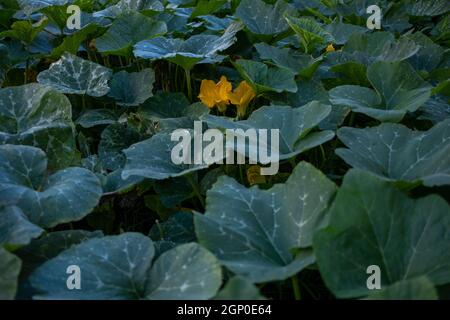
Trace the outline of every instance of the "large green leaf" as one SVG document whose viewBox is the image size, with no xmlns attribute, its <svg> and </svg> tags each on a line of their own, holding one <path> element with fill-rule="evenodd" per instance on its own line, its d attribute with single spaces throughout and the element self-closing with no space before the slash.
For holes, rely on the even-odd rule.
<svg viewBox="0 0 450 320">
<path fill-rule="evenodd" d="M 219 264 L 211 253 L 194 243 L 179 246 L 162 254 L 152 263 L 154 256 L 154 245 L 150 239 L 138 233 L 126 233 L 121 235 L 89 240 L 64 252 L 42 265 L 30 277 L 32 285 L 40 292 L 33 298 L 58 299 L 203 299 L 211 298 L 218 290 L 221 280 L 221 272 Z M 81 273 L 81 290 L 67 290 L 66 283 L 67 275 L 65 271 L 68 265 L 76 265 L 80 267 Z"/>
<path fill-rule="evenodd" d="M 158 37 L 153 39 L 141 41 L 134 46 L 134 56 L 148 59 L 166 59 L 185 68 L 183 69 L 190 70 L 197 63 L 208 63 L 217 61 L 221 61 L 223 57 L 218 57 L 217 52 L 222 51 L 230 47 L 236 40 L 235 34 L 243 28 L 242 24 L 234 21 L 225 31 L 222 36 L 208 35 L 195 35 L 185 40 L 174 38 L 170 38 Z"/>
<path fill-rule="evenodd" d="M 34 147 L 10 145 L 1 145 L 0 150 L 0 206 L 14 205 L 20 208 L 32 223 L 45 227 L 52 227 L 58 224 L 78 220 L 89 214 L 97 204 L 102 193 L 99 181 L 95 175 L 86 169 L 72 167 L 57 172 L 47 177 L 47 159 L 44 152 Z"/>
<path fill-rule="evenodd" d="M 293 13 L 294 9 L 289 4 L 283 0 L 279 0 L 273 5 L 268 4 L 261 0 L 242 0 L 236 10 L 236 16 L 241 19 L 249 30 L 254 34 L 267 35 L 275 35 L 287 30 L 288 26 L 283 17 L 287 13 Z"/>
<path fill-rule="evenodd" d="M 338 132 L 338 137 L 349 149 L 337 148 L 336 153 L 353 167 L 369 171 L 385 179 L 407 183 L 413 185 L 421 182 L 427 186 L 450 184 L 450 120 L 445 120 L 427 131 L 413 131 L 400 124 L 383 124 L 377 127 L 360 129 L 352 128 L 341 128 Z"/>
<path fill-rule="evenodd" d="M 326 209 L 337 187 L 319 171 L 306 162 L 301 162 L 295 169 L 285 184 L 279 184 L 266 191 L 255 187 L 248 189 L 238 183 L 234 179 L 227 177 L 220 177 L 217 183 L 207 192 L 207 202 L 205 215 L 195 214 L 194 218 L 197 236 L 200 243 L 213 252 L 225 266 L 235 273 L 246 277 L 255 282 L 264 282 L 276 280 L 284 280 L 314 262 L 314 257 L 309 250 L 301 250 L 296 257 L 291 250 L 311 246 L 314 231 L 324 224 L 327 218 Z"/>
<path fill-rule="evenodd" d="M 385 288 L 399 281 L 408 280 L 426 275 L 434 284 L 442 284 L 450 282 L 450 243 L 444 240 L 450 238 L 450 206 L 440 196 L 432 195 L 417 200 L 408 198 L 404 193 L 394 188 L 392 184 L 364 171 L 354 169 L 347 173 L 330 210 L 329 226 L 315 234 L 314 249 L 321 275 L 327 286 L 337 297 L 344 298 L 364 296 L 371 293 L 367 286 L 368 277 L 367 268 L 372 265 L 379 266 L 381 273 L 381 289 Z"/>
<path fill-rule="evenodd" d="M 181 211 L 173 214 L 169 217 L 167 221 L 155 224 L 151 229 L 149 235 L 154 241 L 160 240 L 169 241 L 178 244 L 193 242 L 196 240 L 194 229 L 193 218 L 193 214 L 190 212 Z"/>
<path fill-rule="evenodd" d="M 130 56 L 132 53 L 132 46 L 140 41 L 162 35 L 167 32 L 167 28 L 164 22 L 155 20 L 137 12 L 133 12 L 124 14 L 117 18 L 105 34 L 96 39 L 96 47 L 99 52 L 110 54 L 115 54 L 125 56 Z"/>
<path fill-rule="evenodd" d="M 240 59 L 234 63 L 234 65 L 240 74 L 255 90 L 259 94 L 267 92 L 277 92 L 279 93 L 284 91 L 293 92 L 297 92 L 297 86 L 295 80 L 295 73 L 290 70 L 290 69 L 274 67 L 269 67 L 265 64 L 260 62 L 249 60 Z"/>
<path fill-rule="evenodd" d="M 126 179 L 132 176 L 137 176 L 160 180 L 172 177 L 182 176 L 190 172 L 197 171 L 209 166 L 206 164 L 196 164 L 192 162 L 191 164 L 174 164 L 171 157 L 172 149 L 180 142 L 171 140 L 171 132 L 163 132 L 155 135 L 149 139 L 143 141 L 132 145 L 127 149 L 123 150 L 126 156 L 126 163 L 122 173 L 122 178 Z M 194 133 L 190 129 L 191 143 L 191 154 L 193 154 L 194 142 Z"/>
<path fill-rule="evenodd" d="M 287 159 L 332 139 L 334 135 L 333 131 L 310 132 L 315 127 L 331 113 L 331 106 L 314 101 L 304 106 L 299 108 L 292 108 L 288 106 L 265 106 L 253 112 L 247 120 L 239 121 L 233 121 L 223 117 L 208 115 L 201 118 L 211 127 L 225 129 L 241 129 L 245 131 L 249 129 L 279 129 L 279 160 Z M 250 154 L 249 147 L 244 151 L 238 143 L 233 145 L 233 149 L 239 153 L 252 157 L 256 160 L 256 155 Z M 271 142 L 267 139 L 267 154 L 270 154 L 271 146 Z M 256 148 L 256 141 L 249 140 L 245 143 L 250 146 L 254 144 Z M 259 136 L 262 134 L 258 132 L 257 139 L 259 141 L 265 138 Z M 262 144 L 259 144 L 260 149 Z"/>
<path fill-rule="evenodd" d="M 313 18 L 309 17 L 302 17 L 298 18 L 293 16 L 286 16 L 285 19 L 289 25 L 299 37 L 302 44 L 304 48 L 305 53 L 311 52 L 315 49 L 317 49 L 325 46 L 326 44 L 334 42 L 334 37 L 327 31 L 317 22 Z"/>
<path fill-rule="evenodd" d="M 437 292 L 432 282 L 425 277 L 420 277 L 412 279 L 404 280 L 397 282 L 390 286 L 384 289 L 377 290 L 370 294 L 368 298 L 370 300 L 437 300 L 438 296 Z"/>
<path fill-rule="evenodd" d="M 1 247 L 0 248 L 0 300 L 10 300 L 14 299 L 17 291 L 18 277 L 20 272 L 21 264 L 21 260 Z"/>
<path fill-rule="evenodd" d="M 112 71 L 109 69 L 92 62 L 68 53 L 66 53 L 56 62 L 52 64 L 48 70 L 43 71 L 38 75 L 37 79 L 39 83 L 50 86 L 63 93 L 76 94 L 84 94 L 95 97 L 101 97 L 109 92 L 108 81 L 112 75 Z"/>
<path fill-rule="evenodd" d="M 310 55 L 300 54 L 295 51 L 288 48 L 282 48 L 274 47 L 264 43 L 259 43 L 254 45 L 262 59 L 268 59 L 274 62 L 275 65 L 291 70 L 294 74 L 299 74 L 307 78 L 311 77 L 317 68 L 321 61 L 321 59 L 315 59 Z"/>
<path fill-rule="evenodd" d="M 98 145 L 98 155 L 102 163 L 103 168 L 113 171 L 122 168 L 125 163 L 125 156 L 122 151 L 140 140 L 140 134 L 134 129 L 118 123 L 109 125 L 102 133 L 100 141 Z"/>
<path fill-rule="evenodd" d="M 110 84 L 110 91 L 108 95 L 116 100 L 117 104 L 123 106 L 138 106 L 144 102 L 154 94 L 152 92 L 155 79 L 155 74 L 153 69 L 148 68 L 139 72 L 129 73 L 125 71 L 122 71 L 115 73 Z"/>
<path fill-rule="evenodd" d="M 8 206 L 10 207 L 5 207 L 0 210 L 0 245 L 16 247 L 17 246 L 27 245 L 33 238 L 37 238 L 44 230 L 37 226 L 29 222 L 28 218 L 24 215 L 21 209 L 15 206 Z"/>
<path fill-rule="evenodd" d="M 377 61 L 393 62 L 405 60 L 415 55 L 420 49 L 420 45 L 419 45 L 408 37 L 401 37 L 396 41 L 394 34 L 387 32 L 375 32 L 377 33 L 357 34 L 352 34 L 343 49 L 343 54 L 353 54 L 356 59 L 359 63 L 368 64 Z"/>
<path fill-rule="evenodd" d="M 103 10 L 92 13 L 94 17 L 100 17 L 115 18 L 122 14 L 126 14 L 134 12 L 155 13 L 163 11 L 164 7 L 162 3 L 158 0 L 120 0 L 115 4 L 107 7 Z"/>
<path fill-rule="evenodd" d="M 160 124 L 161 129 L 166 130 L 170 130 L 174 128 L 182 128 L 184 123 L 191 122 L 205 114 L 209 113 L 209 109 L 201 103 L 190 104 L 186 97 L 181 93 L 161 92 L 148 100 L 140 106 L 137 113 L 144 118 L 157 122 Z"/>
<path fill-rule="evenodd" d="M 435 16 L 443 14 L 450 11 L 450 3 L 446 0 L 409 0 L 405 5 L 406 10 L 410 15 L 417 16 Z"/>
<path fill-rule="evenodd" d="M 53 169 L 63 168 L 71 164 L 75 156 L 75 142 L 73 133 L 73 129 L 71 105 L 68 99 L 62 94 L 50 88 L 37 84 L 22 85 L 24 86 L 11 87 L 0 89 L 0 144 L 21 144 L 34 146 L 40 148 L 46 152 L 49 158 L 49 167 Z"/>
<path fill-rule="evenodd" d="M 404 117 L 406 113 L 415 111 L 429 99 L 431 92 L 431 86 L 422 79 L 407 62 L 376 62 L 369 66 L 367 72 L 367 77 L 375 90 L 364 87 L 352 85 L 339 86 L 330 90 L 330 100 L 333 104 L 351 107 L 354 112 L 363 113 L 381 121 L 399 122 Z"/>
</svg>

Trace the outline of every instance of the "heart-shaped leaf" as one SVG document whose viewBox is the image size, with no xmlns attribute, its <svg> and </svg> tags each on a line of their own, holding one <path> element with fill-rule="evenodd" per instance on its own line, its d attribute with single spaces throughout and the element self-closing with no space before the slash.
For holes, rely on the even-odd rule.
<svg viewBox="0 0 450 320">
<path fill-rule="evenodd" d="M 381 121 L 399 122 L 407 112 L 412 112 L 416 110 L 421 106 L 429 99 L 431 92 L 431 86 L 426 83 L 414 70 L 407 62 L 376 62 L 368 67 L 367 73 L 367 77 L 375 90 L 364 87 L 352 85 L 339 86 L 329 91 L 331 102 L 336 105 L 341 105 L 350 107 L 354 112 L 363 113 Z"/>
<path fill-rule="evenodd" d="M 450 119 L 439 123 L 427 131 L 413 131 L 400 124 L 383 124 L 377 127 L 361 129 L 351 128 L 342 128 L 338 130 L 338 137 L 349 149 L 337 148 L 336 153 L 353 167 L 369 171 L 385 179 L 402 182 L 413 185 L 421 182 L 427 186 L 450 184 Z"/>
<path fill-rule="evenodd" d="M 119 0 L 116 4 L 109 6 L 103 10 L 92 13 L 94 17 L 98 17 L 115 18 L 122 14 L 128 14 L 134 12 L 155 13 L 163 11 L 164 7 L 162 3 L 158 0 Z"/>
<path fill-rule="evenodd" d="M 215 295 L 221 283 L 221 272 L 219 264 L 213 255 L 195 243 L 191 243 L 179 246 L 164 253 L 152 263 L 155 251 L 153 243 L 149 238 L 137 233 L 125 233 L 118 236 L 112 236 L 89 240 L 69 249 L 42 265 L 32 274 L 30 279 L 33 286 L 39 293 L 33 298 L 100 299 L 207 299 Z M 82 290 L 67 290 L 66 281 L 67 276 L 65 271 L 69 265 L 76 265 L 80 268 L 82 280 Z"/>
<path fill-rule="evenodd" d="M 309 247 L 312 243 L 312 237 L 315 230 L 324 224 L 326 217 L 326 209 L 336 189 L 336 185 L 330 181 L 318 170 L 308 163 L 301 162 L 295 169 L 285 184 L 279 184 L 266 191 L 255 187 L 248 189 L 238 183 L 234 179 L 227 177 L 220 177 L 217 182 L 207 194 L 206 214 L 195 214 L 194 218 L 197 236 L 200 242 L 215 254 L 225 266 L 235 273 L 246 277 L 254 282 L 264 282 L 276 280 L 284 280 L 314 262 L 314 256 L 307 250 L 300 251 L 299 256 L 295 257 L 292 252 L 293 249 Z"/>
<path fill-rule="evenodd" d="M 49 158 L 49 167 L 52 169 L 64 168 L 71 164 L 75 156 L 75 142 L 73 133 L 73 129 L 71 105 L 68 99 L 62 94 L 50 88 L 37 84 L 22 85 L 24 86 L 11 87 L 0 89 L 0 143 L 21 144 L 35 146 L 45 151 Z"/>
<path fill-rule="evenodd" d="M 32 223 L 45 227 L 52 227 L 58 224 L 78 220 L 89 214 L 97 204 L 102 193 L 99 181 L 95 175 L 86 169 L 73 167 L 62 170 L 46 177 L 47 159 L 44 152 L 34 147 L 10 145 L 1 145 L 0 150 L 0 206 L 14 205 L 20 208 Z"/>
<path fill-rule="evenodd" d="M 117 104 L 123 106 L 138 106 L 144 102 L 154 94 L 152 92 L 155 79 L 155 74 L 153 69 L 148 68 L 139 72 L 131 73 L 124 71 L 120 71 L 113 76 L 110 86 L 110 91 L 108 95 L 116 100 Z"/>
<path fill-rule="evenodd" d="M 275 67 L 269 67 L 265 64 L 260 62 L 249 60 L 240 59 L 233 64 L 244 79 L 249 82 L 258 94 L 269 92 L 277 92 L 279 93 L 284 91 L 293 92 L 297 92 L 297 86 L 295 80 L 295 73 L 288 69 Z"/>
<path fill-rule="evenodd" d="M 38 237 L 44 230 L 37 226 L 29 222 L 28 218 L 24 215 L 21 209 L 15 206 L 4 207 L 4 208 L 0 210 L 0 245 L 6 246 L 10 247 L 10 246 L 14 247 L 21 246 L 29 244 L 32 239 Z"/>
<path fill-rule="evenodd" d="M 217 56 L 217 52 L 222 51 L 230 47 L 236 41 L 235 34 L 243 28 L 242 24 L 234 21 L 225 31 L 222 36 L 208 35 L 195 35 L 185 40 L 174 38 L 170 38 L 158 37 L 153 39 L 141 41 L 134 46 L 134 56 L 148 59 L 166 59 L 178 65 L 189 71 L 195 64 L 200 62 L 205 63 L 209 63 L 215 61 L 220 61 L 223 59 Z"/>
<path fill-rule="evenodd" d="M 245 131 L 249 129 L 279 129 L 279 160 L 288 159 L 298 154 L 328 141 L 334 137 L 334 133 L 331 131 L 313 132 L 310 131 L 331 113 L 331 106 L 314 101 L 304 106 L 299 108 L 292 108 L 288 106 L 265 106 L 253 112 L 247 120 L 239 121 L 232 121 L 222 117 L 208 115 L 201 118 L 211 127 L 225 129 L 241 129 Z M 245 155 L 254 159 L 260 159 L 256 155 L 250 154 L 251 147 L 246 147 L 244 152 L 243 146 L 236 143 L 232 148 L 237 152 Z M 267 154 L 270 154 L 272 141 L 267 140 Z M 245 142 L 249 146 L 257 142 L 249 140 Z M 258 131 L 257 137 L 258 141 L 263 139 Z"/>
<path fill-rule="evenodd" d="M 132 46 L 140 41 L 153 38 L 157 36 L 161 36 L 167 32 L 167 28 L 164 22 L 155 20 L 137 12 L 131 12 L 118 17 L 109 28 L 105 34 L 96 39 L 96 47 L 98 51 L 103 53 L 120 55 L 128 57 L 132 55 Z"/>
<path fill-rule="evenodd" d="M 339 298 L 359 297 L 371 293 L 367 285 L 368 278 L 367 269 L 374 264 L 380 268 L 381 289 L 400 281 L 412 279 L 426 275 L 434 284 L 442 284 L 450 282 L 450 243 L 442 240 L 450 238 L 450 206 L 440 196 L 432 195 L 418 199 L 410 199 L 402 192 L 394 188 L 392 184 L 364 171 L 353 169 L 347 173 L 330 210 L 329 226 L 316 234 L 314 238 L 314 249 L 321 275 L 329 289 Z"/>
<path fill-rule="evenodd" d="M 74 94 L 84 94 L 95 97 L 101 97 L 109 92 L 108 81 L 112 75 L 112 71 L 109 69 L 92 62 L 68 53 L 66 53 L 56 62 L 52 64 L 48 70 L 43 71 L 39 74 L 37 79 L 39 83 L 50 86 L 63 93 Z"/>
<path fill-rule="evenodd" d="M 262 35 L 275 35 L 287 30 L 288 26 L 283 17 L 287 13 L 293 13 L 294 9 L 289 4 L 283 0 L 278 0 L 273 6 L 261 0 L 242 0 L 236 10 L 236 16 L 242 20 L 246 26 L 252 33 Z"/>
<path fill-rule="evenodd" d="M 206 164 L 175 164 L 172 160 L 172 149 L 181 142 L 176 141 L 172 141 L 170 132 L 159 133 L 148 139 L 132 145 L 127 149 L 123 150 L 126 156 L 126 163 L 121 178 L 126 179 L 132 176 L 137 176 L 160 180 L 184 175 L 190 172 L 197 171 L 209 166 Z M 189 141 L 190 141 L 191 154 L 193 154 L 194 142 L 194 134 L 191 129 L 186 131 L 190 133 Z"/>
</svg>

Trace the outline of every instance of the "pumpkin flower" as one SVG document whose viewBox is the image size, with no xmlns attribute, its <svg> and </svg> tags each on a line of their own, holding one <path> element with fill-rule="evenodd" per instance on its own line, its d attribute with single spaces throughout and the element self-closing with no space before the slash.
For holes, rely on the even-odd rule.
<svg viewBox="0 0 450 320">
<path fill-rule="evenodd" d="M 208 108 L 218 107 L 219 111 L 224 112 L 226 107 L 229 103 L 229 99 L 228 95 L 232 90 L 232 86 L 225 76 L 222 76 L 220 80 L 217 84 L 210 80 L 202 80 L 200 88 L 200 93 L 198 97 Z"/>
<path fill-rule="evenodd" d="M 335 50 L 334 46 L 331 44 L 329 44 L 326 49 L 326 52 L 334 52 Z"/>
<path fill-rule="evenodd" d="M 237 109 L 237 113 L 239 117 L 243 117 L 245 115 L 247 107 L 252 99 L 254 99 L 256 95 L 253 89 L 246 81 L 242 81 L 234 91 L 229 93 L 229 99 L 232 104 L 236 105 Z"/>
</svg>

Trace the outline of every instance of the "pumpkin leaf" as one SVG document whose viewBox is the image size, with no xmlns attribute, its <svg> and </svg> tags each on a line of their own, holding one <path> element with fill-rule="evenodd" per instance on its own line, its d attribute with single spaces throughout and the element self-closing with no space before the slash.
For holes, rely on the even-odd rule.
<svg viewBox="0 0 450 320">
<path fill-rule="evenodd" d="M 412 68 L 407 62 L 376 62 L 369 66 L 367 72 L 367 77 L 375 90 L 364 87 L 352 85 L 339 86 L 330 90 L 330 101 L 335 105 L 341 105 L 350 107 L 354 112 L 363 113 L 371 117 L 381 121 L 398 122 L 404 117 L 406 113 L 415 111 L 429 99 L 431 92 L 431 86 L 426 83 Z"/>
<path fill-rule="evenodd" d="M 352 128 L 342 128 L 338 130 L 338 137 L 349 149 L 337 148 L 336 153 L 353 167 L 369 171 L 384 179 L 414 185 L 420 182 L 427 186 L 450 184 L 450 119 L 439 123 L 428 131 L 413 131 L 400 124 L 383 124 L 377 127 L 360 129 Z"/>
<path fill-rule="evenodd" d="M 279 184 L 266 191 L 255 187 L 248 189 L 229 177 L 221 176 L 207 194 L 206 214 L 194 214 L 196 232 L 199 242 L 214 253 L 223 265 L 238 275 L 243 276 L 254 282 L 263 282 L 286 279 L 314 262 L 314 257 L 311 252 L 305 249 L 296 257 L 292 254 L 292 249 L 309 247 L 312 242 L 312 236 L 316 229 L 323 225 L 326 219 L 326 209 L 336 189 L 335 185 L 330 181 L 318 170 L 308 163 L 301 162 L 295 169 L 285 184 Z M 224 201 L 228 204 L 223 206 Z"/>
<path fill-rule="evenodd" d="M 71 105 L 68 99 L 62 94 L 50 88 L 37 84 L 22 85 L 24 86 L 11 87 L 0 89 L 0 144 L 18 144 L 29 145 L 40 148 L 46 152 L 49 158 L 49 168 L 54 169 L 64 168 L 72 163 L 75 157 L 75 142 L 73 133 L 73 129 Z"/>
<path fill-rule="evenodd" d="M 195 243 L 185 244 L 165 252 L 152 263 L 155 251 L 153 243 L 149 238 L 137 233 L 125 233 L 118 236 L 110 236 L 86 241 L 63 252 L 59 255 L 40 266 L 30 277 L 31 283 L 39 292 L 34 298 L 43 298 L 47 299 L 56 297 L 70 299 L 177 299 L 181 297 L 188 299 L 206 299 L 212 297 L 219 288 L 221 276 L 220 267 L 212 254 Z M 65 270 L 67 265 L 75 264 L 79 266 L 83 273 L 82 290 L 67 290 L 65 284 Z"/>
<path fill-rule="evenodd" d="M 314 248 L 320 272 L 328 288 L 339 298 L 360 297 L 371 293 L 367 286 L 367 268 L 372 265 L 380 267 L 381 289 L 387 288 L 399 281 L 410 280 L 426 275 L 434 284 L 442 284 L 450 282 L 450 265 L 449 242 L 440 240 L 450 237 L 450 208 L 446 201 L 436 195 L 431 195 L 417 199 L 410 199 L 402 192 L 394 188 L 392 184 L 364 171 L 352 169 L 347 173 L 330 210 L 330 219 L 328 227 L 316 233 L 314 240 Z"/>
<path fill-rule="evenodd" d="M 66 52 L 61 58 L 61 59 L 51 65 L 49 69 L 43 71 L 38 75 L 37 79 L 39 83 L 49 86 L 63 93 L 74 94 L 84 94 L 95 97 L 105 96 L 109 90 L 108 81 L 112 75 L 112 71 L 109 69 L 102 66 Z"/>
<path fill-rule="evenodd" d="M 14 205 L 20 208 L 32 223 L 42 227 L 52 227 L 58 224 L 79 220 L 91 212 L 98 202 L 102 193 L 99 181 L 95 175 L 86 169 L 73 167 L 61 170 L 47 177 L 46 176 L 47 159 L 44 152 L 34 147 L 10 145 L 1 145 L 0 150 L 0 206 L 7 206 Z"/>
<path fill-rule="evenodd" d="M 137 106 L 143 103 L 154 94 L 152 92 L 155 79 L 155 74 L 153 70 L 149 68 L 138 72 L 129 73 L 124 70 L 114 74 L 110 84 L 110 91 L 107 96 L 114 98 L 119 106 Z"/>
</svg>

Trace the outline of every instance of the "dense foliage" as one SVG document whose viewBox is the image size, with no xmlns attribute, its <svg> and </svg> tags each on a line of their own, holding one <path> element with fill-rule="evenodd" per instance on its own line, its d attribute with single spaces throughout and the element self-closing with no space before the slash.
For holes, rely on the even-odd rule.
<svg viewBox="0 0 450 320">
<path fill-rule="evenodd" d="M 347 298 L 394 299 L 433 299 L 450 297 L 450 9 L 449 0 L 277 0 L 1 0 L 0 9 L 0 299 L 320 299 Z M 280 166 L 277 175 L 260 175 L 261 163 L 221 164 L 176 164 L 171 160 L 172 131 L 182 128 L 192 132 L 195 120 L 202 120 L 206 129 L 279 129 Z M 371 4 L 381 8 L 381 29 L 370 30 L 366 24 Z M 81 289 L 67 287 L 71 265 L 80 267 Z M 73 12 L 65 10 L 72 4 L 81 9 L 81 28 L 68 28 Z M 379 267 L 382 289 L 370 290 L 371 265 Z"/>
</svg>

